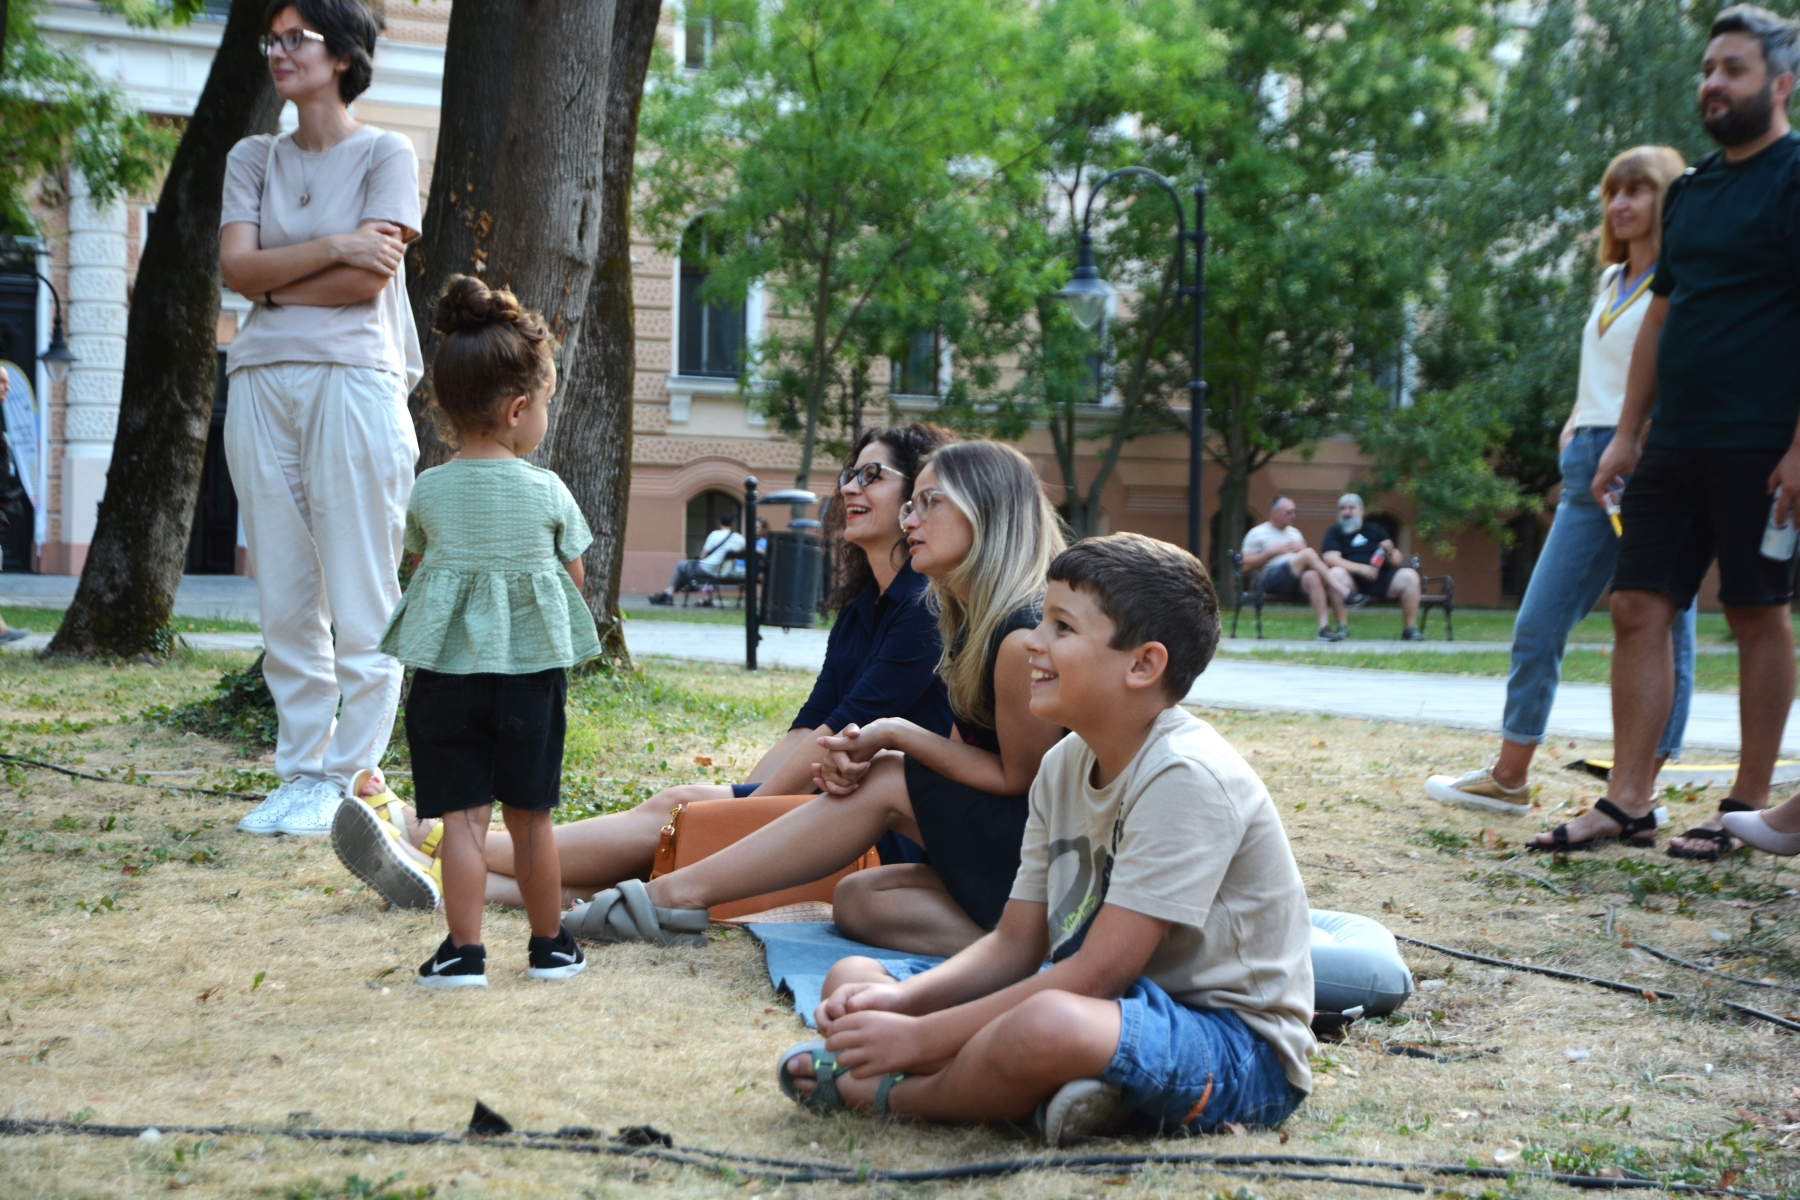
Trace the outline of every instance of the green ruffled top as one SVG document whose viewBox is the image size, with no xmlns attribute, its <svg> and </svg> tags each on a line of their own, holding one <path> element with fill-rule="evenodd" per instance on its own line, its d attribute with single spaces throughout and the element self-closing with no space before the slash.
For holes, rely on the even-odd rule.
<svg viewBox="0 0 1800 1200">
<path fill-rule="evenodd" d="M 592 541 L 592 534 L 573 498 L 557 475 L 520 459 L 457 459 L 422 473 L 414 483 L 403 539 L 407 554 L 424 554 L 385 632 L 379 649 L 411 666 L 448 674 L 523 674 L 571 666 L 601 653 L 597 631 L 587 606 L 563 565 L 579 557 Z"/>
</svg>

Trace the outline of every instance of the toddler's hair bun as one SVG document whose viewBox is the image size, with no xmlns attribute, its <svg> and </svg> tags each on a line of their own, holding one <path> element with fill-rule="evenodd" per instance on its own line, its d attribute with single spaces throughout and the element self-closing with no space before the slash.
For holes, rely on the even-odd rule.
<svg viewBox="0 0 1800 1200">
<path fill-rule="evenodd" d="M 524 318 L 524 311 L 515 295 L 508 288 L 491 289 L 477 278 L 465 275 L 453 275 L 448 282 L 445 293 L 437 304 L 433 324 L 437 331 L 444 334 L 477 332 L 498 325 L 516 325 Z"/>
</svg>

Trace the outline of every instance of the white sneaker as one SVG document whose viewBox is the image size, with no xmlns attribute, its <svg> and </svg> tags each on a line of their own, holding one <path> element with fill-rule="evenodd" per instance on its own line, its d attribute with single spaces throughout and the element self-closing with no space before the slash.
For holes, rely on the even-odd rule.
<svg viewBox="0 0 1800 1200">
<path fill-rule="evenodd" d="M 271 836 L 279 832 L 279 822 L 300 802 L 310 798 L 313 781 L 303 777 L 280 785 L 238 823 L 236 830 L 254 835 Z"/>
<path fill-rule="evenodd" d="M 330 833 L 338 810 L 344 798 L 343 793 L 336 785 L 323 781 L 308 781 L 309 792 L 281 817 L 276 826 L 278 832 L 290 836 L 322 836 Z"/>
<path fill-rule="evenodd" d="M 1048 1146 L 1055 1148 L 1088 1138 L 1118 1132 L 1129 1116 L 1129 1111 L 1124 1107 L 1120 1091 L 1095 1079 L 1081 1079 L 1064 1084 L 1038 1114 L 1039 1127 Z"/>
<path fill-rule="evenodd" d="M 1525 815 L 1530 808 L 1534 788 L 1530 783 L 1517 788 L 1507 788 L 1494 779 L 1491 767 L 1484 767 L 1459 776 L 1437 775 L 1429 777 L 1425 786 L 1426 794 L 1436 801 L 1518 816 Z"/>
</svg>

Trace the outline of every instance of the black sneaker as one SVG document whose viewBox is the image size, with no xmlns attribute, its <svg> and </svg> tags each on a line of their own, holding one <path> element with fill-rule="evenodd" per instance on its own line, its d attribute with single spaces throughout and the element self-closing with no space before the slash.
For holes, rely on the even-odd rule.
<svg viewBox="0 0 1800 1200">
<path fill-rule="evenodd" d="M 1354 609 L 1362 607 L 1368 604 L 1371 598 L 1369 594 L 1359 591 L 1355 591 L 1345 599 L 1346 607 Z"/>
<path fill-rule="evenodd" d="M 1422 633 L 1416 627 L 1405 627 L 1401 636 L 1401 641 L 1420 641 L 1424 640 Z"/>
<path fill-rule="evenodd" d="M 1334 629 L 1325 627 L 1321 627 L 1318 631 L 1317 636 L 1317 640 L 1323 642 L 1335 642 L 1341 640 L 1341 635 Z"/>
<path fill-rule="evenodd" d="M 585 954 L 565 927 L 559 927 L 558 936 L 551 938 L 533 936 L 529 939 L 527 979 L 568 979 L 586 969 Z"/>
<path fill-rule="evenodd" d="M 434 988 L 486 987 L 485 962 L 485 949 L 480 943 L 456 947 L 447 936 L 432 958 L 419 967 L 417 982 L 422 986 Z"/>
</svg>

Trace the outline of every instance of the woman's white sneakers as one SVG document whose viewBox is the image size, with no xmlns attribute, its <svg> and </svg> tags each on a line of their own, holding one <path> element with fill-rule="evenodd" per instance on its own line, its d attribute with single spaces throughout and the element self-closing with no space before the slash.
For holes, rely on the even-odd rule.
<svg viewBox="0 0 1800 1200">
<path fill-rule="evenodd" d="M 1516 788 L 1504 787 L 1493 777 L 1492 766 L 1487 766 L 1458 776 L 1436 775 L 1429 777 L 1425 786 L 1426 794 L 1436 801 L 1516 816 L 1528 814 L 1531 806 L 1533 787 L 1529 784 Z"/>
<path fill-rule="evenodd" d="M 1768 826 L 1761 811 L 1738 811 L 1724 814 L 1721 821 L 1723 829 L 1749 846 L 1777 856 L 1792 856 L 1800 853 L 1800 833 L 1781 833 Z"/>
<path fill-rule="evenodd" d="M 329 833 L 336 803 L 325 816 L 322 828 L 313 828 L 302 823 L 302 819 L 311 819 L 329 797 L 342 798 L 337 789 L 322 781 L 302 777 L 280 785 L 237 824 L 237 831 L 263 836 L 285 833 L 295 836 Z"/>
</svg>

